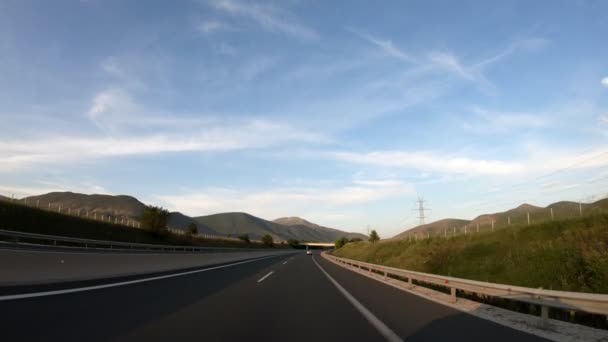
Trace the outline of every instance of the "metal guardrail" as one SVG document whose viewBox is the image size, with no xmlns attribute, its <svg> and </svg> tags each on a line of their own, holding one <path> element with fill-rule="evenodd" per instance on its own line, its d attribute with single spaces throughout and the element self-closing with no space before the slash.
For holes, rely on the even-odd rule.
<svg viewBox="0 0 608 342">
<path fill-rule="evenodd" d="M 45 241 L 50 242 L 52 246 L 65 246 L 65 243 L 69 243 L 81 245 L 87 248 L 121 249 L 128 250 L 149 250 L 197 252 L 208 251 L 247 251 L 252 250 L 258 251 L 262 249 L 227 247 L 210 247 L 192 246 L 166 245 L 124 242 L 101 240 L 77 238 L 57 236 L 6 230 L 0 230 L 0 237 L 8 237 L 17 243 L 23 240 L 28 240 Z"/>
<path fill-rule="evenodd" d="M 457 300 L 457 290 L 480 295 L 501 298 L 528 303 L 540 305 L 542 324 L 548 325 L 548 308 L 556 308 L 604 315 L 608 315 L 608 294 L 596 294 L 538 289 L 485 282 L 418 272 L 389 267 L 338 257 L 327 253 L 322 253 L 326 257 L 332 259 L 337 263 L 384 275 L 385 279 L 391 275 L 406 278 L 408 283 L 413 286 L 413 281 L 442 286 L 450 289 L 453 301 Z"/>
</svg>

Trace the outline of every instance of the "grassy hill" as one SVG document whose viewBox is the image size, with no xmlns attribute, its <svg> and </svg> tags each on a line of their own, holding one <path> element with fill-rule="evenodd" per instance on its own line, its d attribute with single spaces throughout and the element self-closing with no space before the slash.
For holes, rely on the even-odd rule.
<svg viewBox="0 0 608 342">
<path fill-rule="evenodd" d="M 219 240 L 192 238 L 185 236 L 166 233 L 162 234 L 156 234 L 146 230 L 123 226 L 59 213 L 31 207 L 7 201 L 0 201 L 0 229 L 52 235 L 103 240 L 155 244 L 188 245 L 224 247 L 264 247 L 260 244 L 246 244 L 239 241 Z"/>
<path fill-rule="evenodd" d="M 406 238 L 414 234 L 418 234 L 425 237 L 427 232 L 431 235 L 436 236 L 443 235 L 446 229 L 451 232 L 452 227 L 461 227 L 471 222 L 467 220 L 457 219 L 444 219 L 420 226 L 419 226 L 401 233 L 390 239 L 401 239 Z"/>
<path fill-rule="evenodd" d="M 48 209 L 50 204 L 51 210 L 56 210 L 60 205 L 63 213 L 69 209 L 73 214 L 80 210 L 82 215 L 88 210 L 91 216 L 94 214 L 121 218 L 127 218 L 138 221 L 146 205 L 134 197 L 123 195 L 114 196 L 110 195 L 101 195 L 97 194 L 89 195 L 70 192 L 53 192 L 44 195 L 27 197 L 18 201 L 24 204 L 26 200 L 29 205 L 38 205 L 43 209 Z M 184 229 L 191 223 L 197 223 L 193 219 L 178 212 L 172 212 L 169 217 L 168 224 L 169 228 Z M 206 226 L 198 224 L 199 233 L 212 234 L 217 234 L 214 230 Z"/>
<path fill-rule="evenodd" d="M 310 222 L 304 219 L 297 217 L 284 217 L 277 219 L 273 220 L 273 222 L 281 224 L 285 226 L 298 227 L 298 226 L 305 227 L 309 228 L 318 232 L 322 237 L 320 241 L 334 241 L 342 237 L 345 237 L 349 239 L 358 238 L 363 239 L 367 239 L 366 235 L 359 233 L 345 232 L 337 229 L 321 226 Z"/>
<path fill-rule="evenodd" d="M 476 280 L 558 290 L 600 293 L 608 293 L 608 214 L 592 214 L 581 218 L 572 218 L 527 225 L 513 225 L 509 228 L 484 233 L 464 235 L 448 238 L 438 237 L 416 241 L 404 240 L 393 240 L 383 241 L 373 244 L 365 242 L 348 244 L 334 253 L 338 256 L 417 271 L 459 277 Z"/>
<path fill-rule="evenodd" d="M 331 242 L 342 236 L 354 235 L 339 230 L 323 227 L 298 218 L 297 222 L 293 221 L 288 224 L 277 222 L 270 221 L 259 218 L 246 213 L 224 213 L 198 217 L 193 218 L 199 223 L 208 226 L 225 235 L 237 236 L 243 234 L 248 234 L 251 239 L 258 239 L 267 234 L 278 240 L 283 240 L 294 239 L 302 241 Z"/>
<path fill-rule="evenodd" d="M 197 217 L 193 218 L 178 212 L 172 212 L 169 217 L 168 226 L 175 229 L 184 229 L 191 223 L 196 223 L 199 233 L 203 234 L 231 236 L 235 237 L 242 234 L 248 234 L 251 239 L 258 239 L 268 233 L 277 240 L 284 240 L 293 239 L 305 241 L 331 242 L 343 236 L 366 238 L 361 234 L 349 233 L 334 229 L 320 226 L 299 218 L 283 224 L 266 220 L 244 213 L 226 213 Z M 116 196 L 95 194 L 90 195 L 68 192 L 53 192 L 47 194 L 20 199 L 18 203 L 56 212 L 61 208 L 61 213 L 66 214 L 85 216 L 88 211 L 90 218 L 96 214 L 99 219 L 102 215 L 111 217 L 113 223 L 115 218 L 121 219 L 138 221 L 146 205 L 134 197 L 123 195 Z"/>
<path fill-rule="evenodd" d="M 483 214 L 472 220 L 449 219 L 437 221 L 423 226 L 418 226 L 403 232 L 393 237 L 393 239 L 401 239 L 416 235 L 426 237 L 427 232 L 432 236 L 444 236 L 444 228 L 448 227 L 448 235 L 455 230 L 457 235 L 465 232 L 465 226 L 468 232 L 476 232 L 478 226 L 480 232 L 488 232 L 492 230 L 492 224 L 495 230 L 511 227 L 517 225 L 527 225 L 528 221 L 528 213 L 532 224 L 552 221 L 551 210 L 553 210 L 553 220 L 559 220 L 580 217 L 579 206 L 578 202 L 561 201 L 551 204 L 546 207 L 541 207 L 528 204 L 523 204 L 515 208 L 506 211 L 489 214 Z M 604 213 L 608 213 L 608 198 L 591 203 L 584 203 L 580 204 L 584 216 Z"/>
</svg>

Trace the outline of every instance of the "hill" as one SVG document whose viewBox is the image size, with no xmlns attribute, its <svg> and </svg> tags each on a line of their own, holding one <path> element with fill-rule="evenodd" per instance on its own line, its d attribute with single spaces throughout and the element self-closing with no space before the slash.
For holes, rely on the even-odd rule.
<svg viewBox="0 0 608 342">
<path fill-rule="evenodd" d="M 332 242 L 343 236 L 351 238 L 355 237 L 366 238 L 361 234 L 344 232 L 339 230 L 320 226 L 299 218 L 295 221 L 287 222 L 283 224 L 266 220 L 244 213 L 225 213 L 192 218 L 179 212 L 171 212 L 168 221 L 168 226 L 174 229 L 183 230 L 191 223 L 196 223 L 199 233 L 203 234 L 231 236 L 235 237 L 242 234 L 248 234 L 251 239 L 258 239 L 268 233 L 277 240 L 283 240 L 294 239 L 302 241 Z M 121 221 L 121 219 L 138 221 L 146 205 L 133 196 L 117 195 L 119 196 L 95 194 L 91 195 L 68 192 L 53 192 L 47 194 L 20 199 L 17 203 L 37 206 L 41 209 L 64 213 L 70 213 L 74 216 L 84 216 L 87 212 L 90 217 L 109 217 Z"/>
<path fill-rule="evenodd" d="M 123 218 L 138 221 L 146 204 L 131 196 L 121 195 L 116 196 L 95 194 L 89 195 L 70 192 L 53 192 L 44 195 L 27 197 L 21 200 L 22 204 L 26 200 L 31 205 L 39 205 L 40 208 L 45 209 L 58 210 L 60 205 L 62 212 L 69 210 L 74 213 L 81 211 L 82 216 L 88 210 L 90 217 L 95 214 L 113 217 Z M 171 212 L 168 221 L 168 227 L 176 229 L 185 229 L 191 223 L 197 223 L 193 219 L 178 212 Z M 214 230 L 206 226 L 199 226 L 199 233 L 212 234 L 217 234 Z"/>
<path fill-rule="evenodd" d="M 401 239 L 406 238 L 414 234 L 421 234 L 426 237 L 427 232 L 432 236 L 444 234 L 445 230 L 450 230 L 454 227 L 461 227 L 471 222 L 472 221 L 460 219 L 450 219 L 444 219 L 427 224 L 418 226 L 409 230 L 403 232 L 390 239 Z"/>
<path fill-rule="evenodd" d="M 284 218 L 279 218 L 272 221 L 273 222 L 281 224 L 285 226 L 296 227 L 306 227 L 312 229 L 316 231 L 320 234 L 324 236 L 323 241 L 334 241 L 342 237 L 345 237 L 349 239 L 358 238 L 365 240 L 368 237 L 365 235 L 360 233 L 346 232 L 334 228 L 330 228 L 318 225 L 310 222 L 304 219 L 297 217 L 282 217 Z"/>
<path fill-rule="evenodd" d="M 557 290 L 599 293 L 608 293 L 608 214 L 591 214 L 584 217 L 557 220 L 527 225 L 518 225 L 508 229 L 501 229 L 491 233 L 470 234 L 447 238 L 439 237 L 427 239 L 411 240 L 406 239 L 382 241 L 375 243 L 349 243 L 333 253 L 339 256 L 394 267 L 423 272 L 491 282 Z"/>
<path fill-rule="evenodd" d="M 298 224 L 283 224 L 262 219 L 246 213 L 235 212 L 233 213 L 225 213 L 196 217 L 193 219 L 202 224 L 211 227 L 219 233 L 225 235 L 237 236 L 243 234 L 248 234 L 251 239 L 260 239 L 263 235 L 268 234 L 277 240 L 281 240 L 285 241 L 291 239 L 303 241 L 332 242 L 342 236 L 353 235 L 353 234 L 334 229 L 322 227 L 301 219 Z"/>
<path fill-rule="evenodd" d="M 5 196 L 0 195 L 0 201 L 10 201 L 10 198 Z"/>
<path fill-rule="evenodd" d="M 562 201 L 551 204 L 546 207 L 540 207 L 525 203 L 515 208 L 502 212 L 498 212 L 490 214 L 483 214 L 471 220 L 457 219 L 446 219 L 413 228 L 405 231 L 393 237 L 392 239 L 402 239 L 417 235 L 421 237 L 426 237 L 428 232 L 430 236 L 443 236 L 444 232 L 444 228 L 448 228 L 447 234 L 453 233 L 455 228 L 456 234 L 462 234 L 466 231 L 471 232 L 476 232 L 478 228 L 480 232 L 489 231 L 493 229 L 499 229 L 517 225 L 528 225 L 528 214 L 531 224 L 580 217 L 581 211 L 584 216 L 608 212 L 608 199 L 604 199 L 591 203 L 580 203 L 576 202 Z"/>
</svg>

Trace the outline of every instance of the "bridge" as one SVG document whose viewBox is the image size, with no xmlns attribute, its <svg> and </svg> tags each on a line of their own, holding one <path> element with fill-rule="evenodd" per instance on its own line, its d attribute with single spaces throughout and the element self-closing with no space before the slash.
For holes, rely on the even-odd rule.
<svg viewBox="0 0 608 342">
<path fill-rule="evenodd" d="M 316 242 L 301 242 L 298 244 L 302 246 L 315 247 L 322 247 L 333 248 L 335 247 L 335 243 L 331 242 L 330 243 Z"/>
</svg>

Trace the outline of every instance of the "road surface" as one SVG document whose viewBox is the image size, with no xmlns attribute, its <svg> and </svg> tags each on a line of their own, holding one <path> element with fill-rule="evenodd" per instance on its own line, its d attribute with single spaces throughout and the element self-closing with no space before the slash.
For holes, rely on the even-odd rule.
<svg viewBox="0 0 608 342">
<path fill-rule="evenodd" d="M 337 266 L 315 254 L 308 257 L 303 251 L 296 254 L 265 257 L 238 263 L 224 263 L 213 267 L 190 269 L 190 273 L 174 272 L 156 274 L 156 280 L 147 280 L 146 276 L 126 277 L 122 279 L 98 280 L 56 285 L 35 285 L 0 288 L 0 335 L 4 341 L 306 341 L 441 341 L 541 341 L 542 339 L 469 315 L 396 289 Z M 127 284 L 85 291 L 18 299 L 6 299 L 8 295 L 100 286 L 122 282 Z"/>
</svg>

